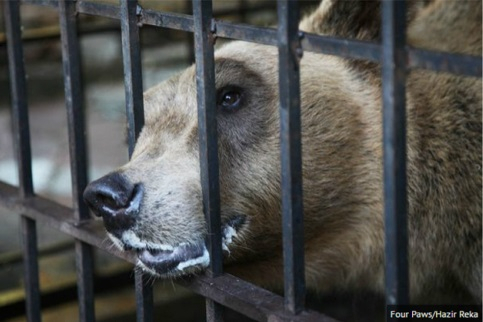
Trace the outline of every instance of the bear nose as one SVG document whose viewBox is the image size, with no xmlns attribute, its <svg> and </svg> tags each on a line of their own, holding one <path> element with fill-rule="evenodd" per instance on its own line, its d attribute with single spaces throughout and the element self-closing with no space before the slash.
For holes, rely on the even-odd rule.
<svg viewBox="0 0 483 322">
<path fill-rule="evenodd" d="M 132 184 L 121 174 L 114 172 L 103 177 L 89 184 L 85 190 L 83 195 L 86 203 L 94 213 L 95 215 L 103 218 L 106 229 L 117 237 L 121 237 L 122 232 L 134 226 L 144 192 L 143 184 Z"/>
</svg>

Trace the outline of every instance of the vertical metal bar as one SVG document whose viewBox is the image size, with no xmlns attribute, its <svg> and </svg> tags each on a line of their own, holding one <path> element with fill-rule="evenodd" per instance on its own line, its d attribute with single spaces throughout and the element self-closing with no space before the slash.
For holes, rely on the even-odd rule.
<svg viewBox="0 0 483 322">
<path fill-rule="evenodd" d="M 73 195 L 73 207 L 75 216 L 78 221 L 88 220 L 90 216 L 87 208 L 83 201 L 82 193 L 86 186 L 88 180 L 87 175 L 87 157 L 83 92 L 82 87 L 79 43 L 77 34 L 76 1 L 61 0 L 59 4 L 59 12 L 61 35 L 65 95 L 69 136 L 69 148 Z M 95 321 L 93 282 L 93 248 L 86 243 L 76 241 L 76 265 L 78 284 L 79 321 Z"/>
<path fill-rule="evenodd" d="M 73 206 L 78 220 L 90 219 L 87 207 L 83 201 L 83 191 L 87 183 L 87 157 L 84 106 L 84 101 L 81 76 L 80 51 L 77 32 L 76 17 L 76 1 L 59 1 L 61 34 L 65 97 L 67 111 L 69 135 L 69 142 L 71 162 L 73 195 Z"/>
<path fill-rule="evenodd" d="M 126 102 L 126 109 L 128 128 L 129 158 L 131 156 L 137 139 L 144 124 L 143 91 L 142 70 L 139 30 L 138 23 L 138 15 L 141 11 L 141 7 L 138 4 L 137 0 L 121 0 L 120 5 L 122 40 L 123 63 L 124 69 L 124 78 Z"/>
<path fill-rule="evenodd" d="M 135 284 L 136 300 L 137 316 L 136 320 L 139 321 L 148 322 L 153 321 L 153 289 L 149 282 L 150 277 L 143 273 L 136 270 L 135 275 Z"/>
<path fill-rule="evenodd" d="M 19 1 L 7 1 L 4 3 L 5 27 L 7 38 L 7 47 L 9 63 L 9 72 L 11 84 L 12 116 L 12 120 L 14 136 L 14 146 L 18 166 L 19 188 L 21 197 L 26 198 L 34 195 L 32 177 L 29 119 L 27 101 L 26 77 L 25 75 L 23 50 L 21 36 L 21 26 Z M 36 222 L 29 218 L 21 216 L 21 227 L 22 249 L 24 260 L 24 271 L 26 306 L 27 321 L 41 321 L 41 309 L 39 279 L 38 256 Z"/>
<path fill-rule="evenodd" d="M 76 261 L 76 269 L 78 293 L 79 315 L 79 321 L 83 321 L 88 322 L 95 321 L 94 292 L 93 284 L 94 276 L 94 260 L 93 249 L 90 245 L 80 241 L 76 241 L 75 247 Z"/>
<path fill-rule="evenodd" d="M 144 124 L 143 91 L 141 53 L 138 20 L 138 14 L 141 14 L 141 8 L 138 4 L 138 0 L 120 0 L 121 30 L 125 92 L 127 121 L 128 127 L 128 151 L 130 159 L 134 149 L 135 144 Z M 140 270 L 135 270 L 135 285 L 137 316 L 137 321 L 142 322 L 148 322 L 153 321 L 153 288 L 148 282 L 148 277 Z"/>
<path fill-rule="evenodd" d="M 203 206 L 208 230 L 207 243 L 210 256 L 210 268 L 209 273 L 213 278 L 222 274 L 222 258 L 220 216 L 219 177 L 216 111 L 214 60 L 214 45 L 215 39 L 213 34 L 212 21 L 213 14 L 212 9 L 212 1 L 200 0 L 193 0 L 194 29 L 197 91 L 199 140 L 201 180 L 203 196 Z M 207 299 L 207 321 L 222 321 L 222 308 L 219 304 Z"/>
<path fill-rule="evenodd" d="M 278 7 L 279 86 L 280 100 L 280 114 L 281 166 L 283 231 L 284 267 L 284 291 L 286 309 L 294 313 L 299 313 L 304 309 L 305 295 L 304 256 L 303 221 L 302 170 L 300 98 L 300 80 L 299 61 L 301 57 L 300 37 L 298 32 L 299 10 L 297 1 L 291 0 L 278 0 Z"/>
<path fill-rule="evenodd" d="M 384 0 L 382 7 L 382 43 L 383 47 L 382 78 L 383 104 L 383 133 L 384 155 L 384 186 L 385 208 L 385 243 L 386 269 L 385 273 L 386 285 L 386 305 L 401 305 L 408 304 L 409 281 L 408 276 L 407 222 L 406 161 L 406 123 L 405 100 L 406 62 L 405 52 L 406 16 L 406 6 L 405 1 Z"/>
<path fill-rule="evenodd" d="M 19 1 L 8 1 L 4 3 L 4 12 L 6 27 L 8 56 L 9 60 L 9 70 L 11 87 L 12 115 L 14 128 L 16 156 L 19 163 L 18 166 L 19 186 L 22 197 L 27 197 L 33 195 L 30 136 L 28 111 L 26 82 L 24 64 L 24 57 L 21 36 Z"/>
<path fill-rule="evenodd" d="M 27 320 L 30 322 L 37 321 L 41 321 L 41 305 L 39 281 L 38 254 L 37 238 L 36 221 L 26 217 L 22 216 L 21 221 L 22 253 L 23 251 L 24 265 L 24 273 L 26 308 Z"/>
<path fill-rule="evenodd" d="M 193 34 L 191 33 L 186 33 L 186 42 L 188 47 L 188 51 L 187 60 L 188 64 L 192 64 L 195 60 L 195 54 L 193 45 L 194 39 Z M 187 14 L 192 14 L 193 12 L 192 0 L 185 0 L 184 8 L 184 12 Z"/>
</svg>

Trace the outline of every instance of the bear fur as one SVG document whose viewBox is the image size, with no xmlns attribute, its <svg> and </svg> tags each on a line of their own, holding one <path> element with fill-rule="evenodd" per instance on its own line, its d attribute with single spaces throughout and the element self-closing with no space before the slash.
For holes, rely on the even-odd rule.
<svg viewBox="0 0 483 322">
<path fill-rule="evenodd" d="M 382 106 L 380 69 L 378 64 L 306 52 L 300 62 L 306 281 L 308 288 L 320 292 L 365 290 L 384 293 L 384 232 L 382 166 Z M 481 303 L 482 281 L 482 197 L 481 166 L 482 84 L 480 79 L 422 70 L 411 70 L 407 78 L 407 149 L 409 261 L 411 301 L 419 303 Z M 218 124 L 222 228 L 225 253 L 226 271 L 263 286 L 277 288 L 283 284 L 280 166 L 278 75 L 278 52 L 276 47 L 237 41 L 224 46 L 215 53 L 217 95 L 228 89 L 239 93 L 240 105 L 232 111 L 218 106 Z M 151 251 L 152 261 L 161 252 L 170 254 L 187 245 L 203 245 L 206 235 L 200 182 L 195 67 L 145 92 L 145 123 L 130 162 L 115 171 L 130 183 L 143 185 L 142 201 L 132 225 L 116 236 L 110 233 L 115 244 L 129 251 Z M 481 55 L 481 0 L 436 0 L 432 1 L 409 1 L 407 39 L 409 46 L 432 50 Z M 306 32 L 371 41 L 380 41 L 380 2 L 374 1 L 324 0 L 316 10 L 301 21 L 300 29 Z M 140 260 L 139 266 L 155 275 L 173 277 L 201 272 L 207 265 L 206 252 L 169 272 L 160 272 Z"/>
</svg>

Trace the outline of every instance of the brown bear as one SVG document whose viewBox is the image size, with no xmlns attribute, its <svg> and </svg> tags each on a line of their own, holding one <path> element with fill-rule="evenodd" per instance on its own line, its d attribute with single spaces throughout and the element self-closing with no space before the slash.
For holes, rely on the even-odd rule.
<svg viewBox="0 0 483 322">
<path fill-rule="evenodd" d="M 306 276 L 307 287 L 322 293 L 337 290 L 364 290 L 384 292 L 384 233 L 382 181 L 382 110 L 380 69 L 378 64 L 306 52 L 300 60 Z M 482 281 L 482 197 L 481 167 L 482 147 L 481 134 L 482 82 L 478 79 L 415 69 L 409 73 L 407 80 L 407 151 L 409 254 L 411 302 L 481 303 Z M 85 199 L 95 214 L 103 217 L 108 234 L 114 243 L 123 250 L 137 252 L 140 267 L 156 276 L 173 277 L 202 272 L 210 262 L 205 244 L 206 230 L 202 206 L 199 160 L 195 69 L 191 68 L 145 93 L 145 124 L 129 163 L 89 185 L 85 192 Z M 215 62 L 220 169 L 222 240 L 227 271 L 266 287 L 279 287 L 283 282 L 282 252 L 278 78 L 278 52 L 276 47 L 237 41 L 228 44 L 216 51 Z M 407 36 L 409 45 L 425 49 L 481 55 L 482 1 L 410 1 Z M 380 40 L 380 2 L 374 1 L 324 0 L 318 8 L 300 23 L 300 29 L 307 32 L 374 41 Z"/>
</svg>

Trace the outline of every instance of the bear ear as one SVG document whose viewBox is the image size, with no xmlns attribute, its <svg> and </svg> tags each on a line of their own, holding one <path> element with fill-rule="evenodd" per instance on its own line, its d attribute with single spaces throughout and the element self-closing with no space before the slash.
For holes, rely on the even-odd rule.
<svg viewBox="0 0 483 322">
<path fill-rule="evenodd" d="M 319 34 L 370 41 L 376 41 L 380 39 L 381 17 L 381 0 L 323 0 L 317 9 L 307 17 L 302 20 L 299 27 L 302 31 Z M 408 21 L 413 20 L 419 11 L 433 1 L 431 0 L 407 0 Z"/>
</svg>

